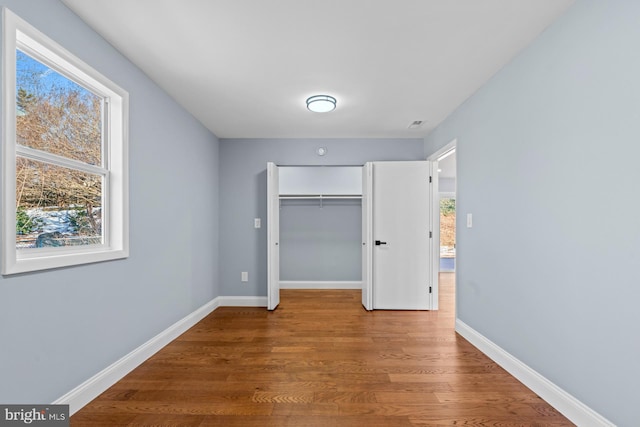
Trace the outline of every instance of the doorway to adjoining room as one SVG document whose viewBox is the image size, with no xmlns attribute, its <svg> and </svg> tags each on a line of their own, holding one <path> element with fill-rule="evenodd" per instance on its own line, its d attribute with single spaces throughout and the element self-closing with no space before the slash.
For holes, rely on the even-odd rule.
<svg viewBox="0 0 640 427">
<path fill-rule="evenodd" d="M 438 191 L 440 214 L 440 228 L 439 232 L 440 242 L 440 272 L 454 272 L 456 267 L 456 170 L 456 156 L 455 147 L 438 158 Z"/>
</svg>

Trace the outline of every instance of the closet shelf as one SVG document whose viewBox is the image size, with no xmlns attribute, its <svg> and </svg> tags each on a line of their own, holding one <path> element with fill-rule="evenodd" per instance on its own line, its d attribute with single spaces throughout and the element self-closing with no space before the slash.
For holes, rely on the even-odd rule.
<svg viewBox="0 0 640 427">
<path fill-rule="evenodd" d="M 362 195 L 336 195 L 310 194 L 308 195 L 279 195 L 280 200 L 293 200 L 314 199 L 320 200 L 327 199 L 362 199 Z"/>
</svg>

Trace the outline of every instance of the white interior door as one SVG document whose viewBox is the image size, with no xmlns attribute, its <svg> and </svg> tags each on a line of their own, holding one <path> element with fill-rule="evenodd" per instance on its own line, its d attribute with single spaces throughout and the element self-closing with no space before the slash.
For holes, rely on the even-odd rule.
<svg viewBox="0 0 640 427">
<path fill-rule="evenodd" d="M 431 227 L 432 233 L 430 241 L 430 258 L 431 262 L 430 273 L 430 286 L 432 290 L 431 297 L 431 310 L 438 310 L 439 306 L 439 283 L 440 261 L 440 205 L 439 188 L 438 165 L 438 161 L 429 161 L 430 175 L 432 178 L 430 181 L 430 191 Z"/>
<path fill-rule="evenodd" d="M 267 165 L 267 244 L 268 264 L 267 268 L 268 272 L 267 283 L 267 306 L 268 310 L 273 310 L 278 306 L 280 299 L 279 270 L 280 265 L 279 256 L 279 181 L 278 166 L 270 162 Z"/>
<path fill-rule="evenodd" d="M 372 295 L 372 258 L 373 254 L 372 237 L 372 178 L 372 163 L 366 163 L 362 169 L 362 304 L 366 310 L 373 310 Z"/>
<path fill-rule="evenodd" d="M 373 169 L 373 253 L 373 309 L 424 310 L 431 309 L 430 284 L 430 272 L 431 268 L 429 235 L 431 220 L 429 175 L 429 163 L 425 161 L 409 161 L 405 162 L 373 162 Z"/>
</svg>

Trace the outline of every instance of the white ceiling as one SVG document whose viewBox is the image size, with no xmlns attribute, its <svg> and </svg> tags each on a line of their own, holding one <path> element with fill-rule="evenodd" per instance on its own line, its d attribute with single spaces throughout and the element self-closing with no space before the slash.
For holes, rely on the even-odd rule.
<svg viewBox="0 0 640 427">
<path fill-rule="evenodd" d="M 61 0 L 71 9 L 169 93 L 174 98 L 220 138 L 313 138 L 317 137 L 406 138 L 424 137 L 571 5 L 573 0 L 135 0 Z M 338 99 L 338 108 L 330 113 L 312 113 L 305 108 L 305 98 L 316 94 L 330 94 Z M 427 121 L 420 129 L 407 129 L 414 119 Z"/>
</svg>

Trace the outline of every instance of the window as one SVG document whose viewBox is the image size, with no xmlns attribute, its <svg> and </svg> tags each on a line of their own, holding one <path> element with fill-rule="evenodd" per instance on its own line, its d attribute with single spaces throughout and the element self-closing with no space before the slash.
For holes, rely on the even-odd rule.
<svg viewBox="0 0 640 427">
<path fill-rule="evenodd" d="M 122 258 L 128 256 L 127 150 L 128 94 L 120 88 L 4 7 L 3 12 L 3 101 L 2 204 L 2 275 Z"/>
</svg>

